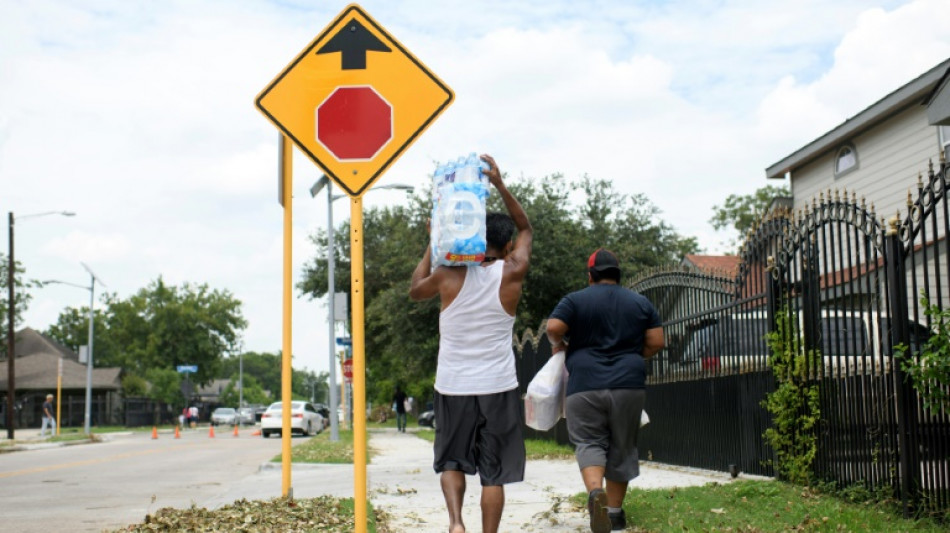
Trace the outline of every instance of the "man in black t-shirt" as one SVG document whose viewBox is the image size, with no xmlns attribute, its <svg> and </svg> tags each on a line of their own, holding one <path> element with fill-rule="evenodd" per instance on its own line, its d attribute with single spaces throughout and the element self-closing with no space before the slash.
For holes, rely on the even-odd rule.
<svg viewBox="0 0 950 533">
<path fill-rule="evenodd" d="M 397 385 L 393 397 L 394 408 L 396 413 L 397 427 L 397 431 L 401 432 L 405 432 L 407 415 L 406 413 L 405 404 L 407 398 L 406 394 L 402 391 L 400 386 Z"/>
<path fill-rule="evenodd" d="M 622 506 L 628 483 L 639 475 L 637 442 L 640 416 L 645 403 L 646 359 L 653 356 L 664 346 L 662 323 L 652 303 L 645 297 L 619 285 L 621 272 L 615 254 L 599 248 L 588 259 L 589 287 L 563 297 L 547 321 L 547 333 L 554 353 L 566 349 L 565 364 L 569 373 L 565 414 L 569 434 L 587 491 L 591 530 L 595 533 L 624 529 L 626 524 Z"/>
</svg>

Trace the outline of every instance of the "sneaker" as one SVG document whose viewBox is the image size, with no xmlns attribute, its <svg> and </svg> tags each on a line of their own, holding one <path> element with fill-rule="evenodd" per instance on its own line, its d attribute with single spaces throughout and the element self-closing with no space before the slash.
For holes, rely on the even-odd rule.
<svg viewBox="0 0 950 533">
<path fill-rule="evenodd" d="M 622 509 L 616 513 L 612 513 L 608 512 L 608 517 L 610 521 L 611 525 L 611 531 L 623 531 L 626 527 L 626 523 L 625 514 Z"/>
<path fill-rule="evenodd" d="M 589 492 L 588 503 L 588 508 L 590 519 L 590 526 L 592 533 L 608 533 L 611 529 L 611 522 L 608 516 L 607 509 L 607 501 L 606 494 L 603 489 L 595 489 Z"/>
</svg>

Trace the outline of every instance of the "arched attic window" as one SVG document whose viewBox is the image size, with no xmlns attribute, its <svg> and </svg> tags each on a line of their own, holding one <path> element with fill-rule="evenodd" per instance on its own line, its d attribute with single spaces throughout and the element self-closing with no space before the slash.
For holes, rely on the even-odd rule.
<svg viewBox="0 0 950 533">
<path fill-rule="evenodd" d="M 858 155 L 854 145 L 849 143 L 839 148 L 836 154 L 834 171 L 836 178 L 856 169 L 858 166 Z"/>
</svg>

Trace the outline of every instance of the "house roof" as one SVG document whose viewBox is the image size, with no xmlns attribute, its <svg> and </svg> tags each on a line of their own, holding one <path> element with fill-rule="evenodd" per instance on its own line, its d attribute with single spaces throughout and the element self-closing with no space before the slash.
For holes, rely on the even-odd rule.
<svg viewBox="0 0 950 533">
<path fill-rule="evenodd" d="M 835 128 L 767 168 L 765 177 L 780 179 L 795 168 L 804 165 L 830 149 L 837 146 L 870 127 L 912 104 L 924 104 L 931 96 L 935 88 L 950 68 L 950 59 L 947 59 L 920 76 L 894 91 Z"/>
<path fill-rule="evenodd" d="M 741 259 L 737 256 L 705 255 L 691 254 L 686 254 L 681 265 L 694 268 L 706 273 L 717 274 L 735 275 L 738 269 Z"/>
<path fill-rule="evenodd" d="M 950 70 L 948 70 L 936 85 L 933 91 L 926 101 L 928 122 L 932 125 L 950 126 Z"/>
<path fill-rule="evenodd" d="M 17 358 L 38 353 L 46 353 L 55 355 L 78 362 L 78 354 L 69 348 L 55 340 L 29 327 L 25 327 L 16 333 L 14 337 L 15 341 L 14 352 Z M 5 360 L 5 356 L 1 359 Z"/>
<path fill-rule="evenodd" d="M 197 387 L 195 391 L 195 395 L 200 397 L 204 400 L 218 398 L 230 382 L 230 379 L 217 378 L 212 380 L 210 383 Z"/>
<path fill-rule="evenodd" d="M 86 385 L 86 366 L 50 353 L 37 353 L 17 358 L 15 364 L 16 390 L 55 390 L 57 386 L 57 378 L 59 361 L 63 362 L 62 389 L 84 389 Z M 91 385 L 93 389 L 102 389 L 117 390 L 121 388 L 121 368 L 93 368 Z M 0 365 L 0 391 L 7 391 L 7 365 Z"/>
<path fill-rule="evenodd" d="M 15 362 L 15 386 L 17 390 L 56 390 L 59 362 L 62 361 L 62 389 L 82 389 L 86 387 L 87 374 L 86 365 L 78 363 L 78 354 L 52 339 L 30 328 L 24 328 L 15 335 L 15 352 L 17 356 Z M 92 388 L 116 390 L 121 388 L 121 368 L 93 368 L 92 377 Z M 6 391 L 8 380 L 8 365 L 3 363 L 0 367 L 0 391 Z"/>
</svg>

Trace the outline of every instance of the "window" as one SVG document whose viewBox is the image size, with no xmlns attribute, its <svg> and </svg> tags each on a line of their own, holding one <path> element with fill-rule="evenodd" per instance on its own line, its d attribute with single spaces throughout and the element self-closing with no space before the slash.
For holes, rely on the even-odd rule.
<svg viewBox="0 0 950 533">
<path fill-rule="evenodd" d="M 847 144 L 849 145 L 842 146 L 837 152 L 835 160 L 835 176 L 837 177 L 847 173 L 857 168 L 858 164 L 858 158 L 856 150 L 852 144 Z"/>
<path fill-rule="evenodd" d="M 938 139 L 940 148 L 945 160 L 950 161 L 950 126 L 938 126 Z"/>
</svg>

